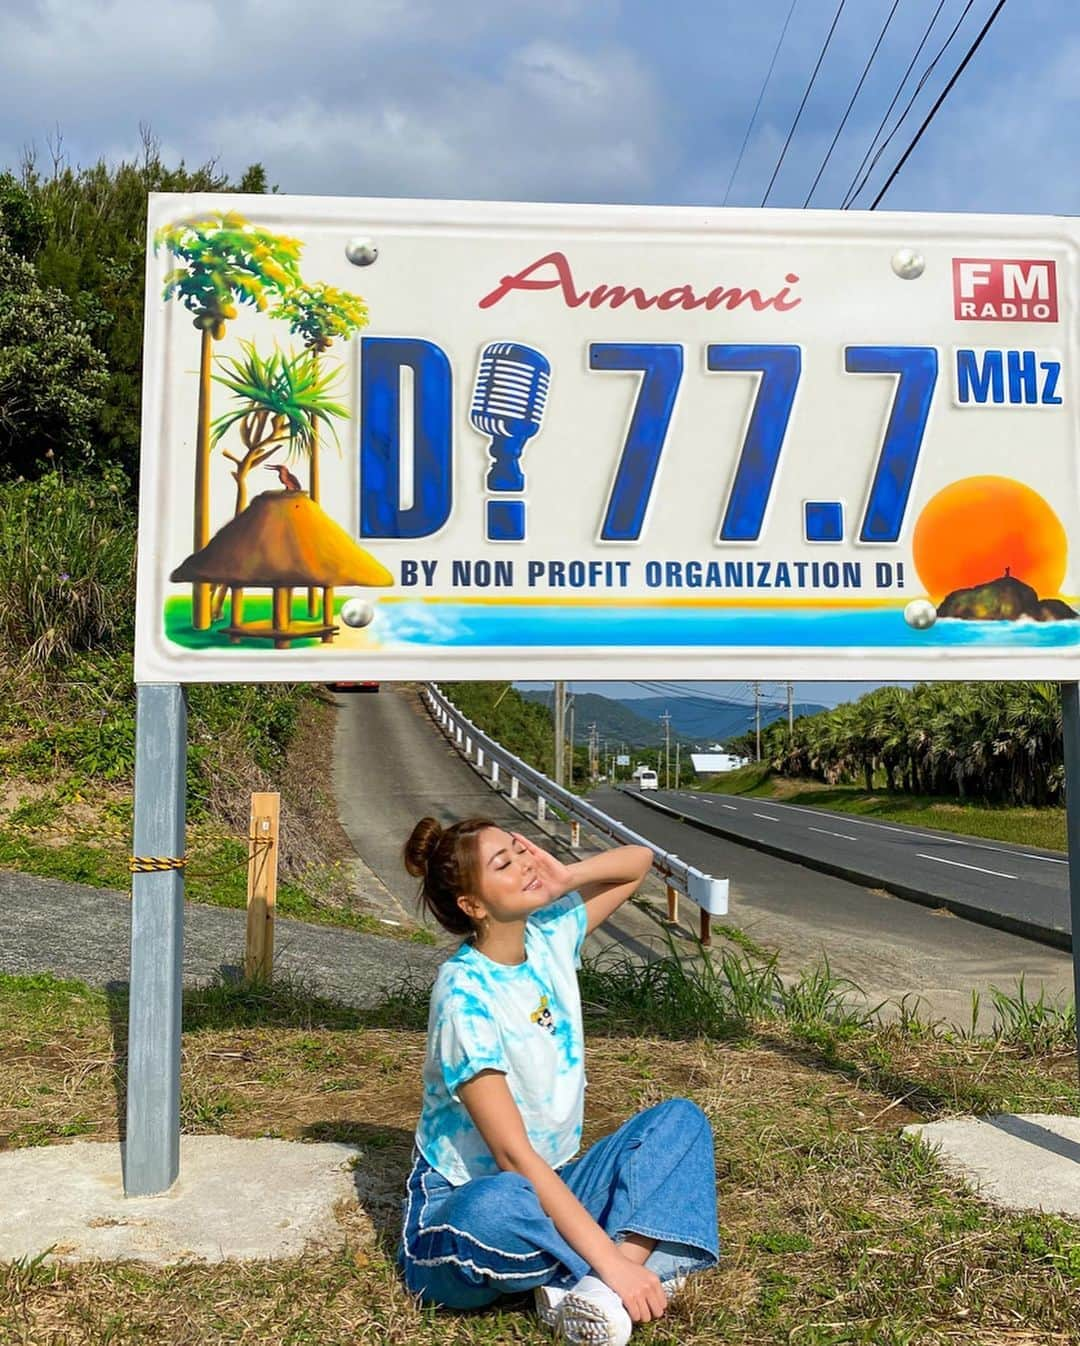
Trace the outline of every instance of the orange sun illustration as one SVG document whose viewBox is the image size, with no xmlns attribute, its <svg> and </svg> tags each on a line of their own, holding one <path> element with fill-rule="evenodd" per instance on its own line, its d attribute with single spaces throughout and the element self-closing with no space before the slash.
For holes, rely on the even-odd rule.
<svg viewBox="0 0 1080 1346">
<path fill-rule="evenodd" d="M 1067 539 L 1063 525 L 1048 502 L 1031 488 L 1009 477 L 979 476 L 955 481 L 932 497 L 920 514 L 913 535 L 913 554 L 916 570 L 928 594 L 936 603 L 953 590 L 975 586 L 1001 577 L 1006 572 L 1033 587 L 1041 598 L 1058 595 L 1066 571 Z"/>
</svg>

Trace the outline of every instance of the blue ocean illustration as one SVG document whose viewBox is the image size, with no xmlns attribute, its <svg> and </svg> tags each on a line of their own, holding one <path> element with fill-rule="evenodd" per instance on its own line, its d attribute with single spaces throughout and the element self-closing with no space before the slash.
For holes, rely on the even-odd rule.
<svg viewBox="0 0 1080 1346">
<path fill-rule="evenodd" d="M 900 609 L 705 607 L 545 605 L 507 602 L 486 604 L 405 602 L 380 605 L 373 631 L 383 648 L 426 646 L 523 648 L 550 647 L 740 647 L 916 648 L 922 650 L 961 646 L 1019 650 L 1080 645 L 1080 621 L 980 621 L 941 619 L 926 631 L 909 628 Z"/>
</svg>

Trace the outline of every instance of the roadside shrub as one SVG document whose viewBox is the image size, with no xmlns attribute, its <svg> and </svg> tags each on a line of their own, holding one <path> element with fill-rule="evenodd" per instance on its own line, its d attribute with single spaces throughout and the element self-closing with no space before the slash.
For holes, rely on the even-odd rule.
<svg viewBox="0 0 1080 1346">
<path fill-rule="evenodd" d="M 8 664 L 43 668 L 63 665 L 77 652 L 93 649 L 114 652 L 132 647 L 135 592 L 135 519 L 127 494 L 127 481 L 119 470 L 108 468 L 96 479 L 67 479 L 54 472 L 34 482 L 19 481 L 5 487 L 0 500 L 0 654 Z"/>
</svg>

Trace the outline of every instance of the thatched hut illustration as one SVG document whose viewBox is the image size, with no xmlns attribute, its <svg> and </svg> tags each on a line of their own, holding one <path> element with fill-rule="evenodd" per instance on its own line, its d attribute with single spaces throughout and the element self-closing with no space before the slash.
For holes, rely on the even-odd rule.
<svg viewBox="0 0 1080 1346">
<path fill-rule="evenodd" d="M 188 557 L 169 577 L 174 582 L 204 582 L 227 586 L 231 595 L 230 625 L 224 631 L 234 644 L 247 637 L 272 640 L 275 649 L 288 648 L 292 640 L 319 638 L 324 644 L 332 641 L 339 629 L 332 619 L 335 586 L 385 586 L 393 584 L 392 574 L 360 546 L 303 491 L 285 490 L 261 492 L 241 513 L 221 528 L 204 548 Z M 244 621 L 244 595 L 246 589 L 272 589 L 272 616 L 270 620 Z M 295 588 L 321 590 L 321 611 L 314 620 L 292 620 L 292 593 Z"/>
</svg>

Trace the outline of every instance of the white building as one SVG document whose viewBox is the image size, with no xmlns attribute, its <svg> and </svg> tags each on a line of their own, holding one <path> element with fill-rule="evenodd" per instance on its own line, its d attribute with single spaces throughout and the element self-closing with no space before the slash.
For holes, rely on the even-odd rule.
<svg viewBox="0 0 1080 1346">
<path fill-rule="evenodd" d="M 691 760 L 695 773 L 700 776 L 708 776 L 720 774 L 732 771 L 747 765 L 750 759 L 726 753 L 717 752 L 691 753 Z"/>
</svg>

